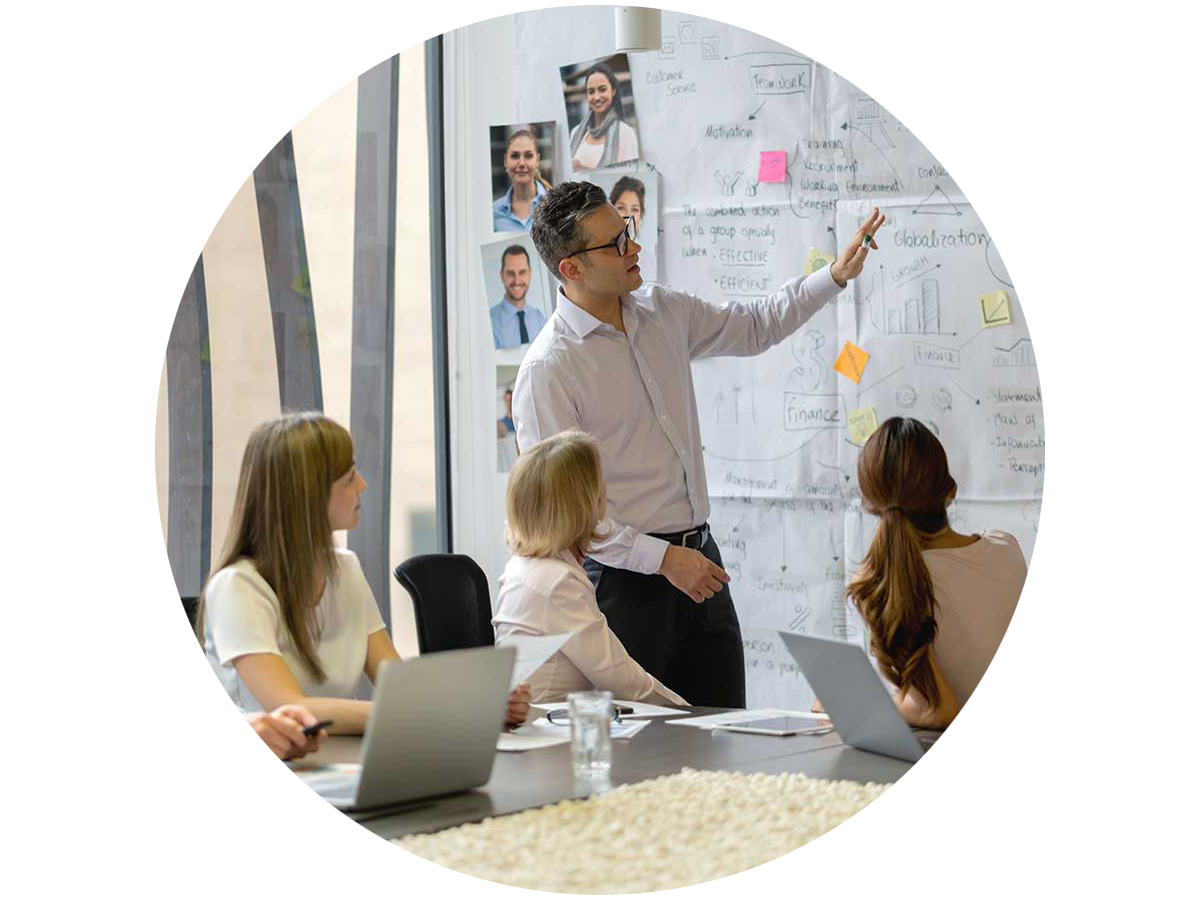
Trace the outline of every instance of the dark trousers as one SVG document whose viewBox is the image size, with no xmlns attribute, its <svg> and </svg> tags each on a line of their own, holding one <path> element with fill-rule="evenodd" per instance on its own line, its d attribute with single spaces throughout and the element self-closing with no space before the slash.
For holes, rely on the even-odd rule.
<svg viewBox="0 0 1200 900">
<path fill-rule="evenodd" d="M 602 565 L 589 558 L 583 564 L 597 592 L 598 604 L 610 627 L 634 659 L 661 682 L 685 698 L 691 705 L 737 708 L 745 708 L 745 673 L 740 626 L 728 586 L 703 603 L 695 603 L 660 574 L 648 575 Z M 701 551 L 709 560 L 724 568 L 716 541 L 710 536 Z"/>
</svg>

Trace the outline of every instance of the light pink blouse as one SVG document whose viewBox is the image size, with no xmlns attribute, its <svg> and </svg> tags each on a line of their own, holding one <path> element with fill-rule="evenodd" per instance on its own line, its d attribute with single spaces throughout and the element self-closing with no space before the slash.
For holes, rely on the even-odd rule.
<svg viewBox="0 0 1200 900">
<path fill-rule="evenodd" d="M 1012 535 L 1001 531 L 985 531 L 976 542 L 965 547 L 925 550 L 923 556 L 933 581 L 938 629 L 933 651 L 937 663 L 960 705 L 970 698 L 999 646 L 1013 614 L 1025 580 L 1027 567 L 1018 543 Z"/>
</svg>

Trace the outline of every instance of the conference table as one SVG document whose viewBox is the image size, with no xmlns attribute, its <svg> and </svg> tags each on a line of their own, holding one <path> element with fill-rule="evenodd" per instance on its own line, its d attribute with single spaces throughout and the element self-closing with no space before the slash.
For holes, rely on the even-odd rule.
<svg viewBox="0 0 1200 900">
<path fill-rule="evenodd" d="M 823 735 L 779 737 L 720 731 L 666 724 L 671 720 L 656 719 L 630 739 L 613 739 L 611 788 L 677 773 L 685 768 L 771 774 L 800 773 L 814 778 L 890 783 L 900 778 L 914 764 L 845 746 L 835 731 Z M 347 814 L 384 839 L 432 831 L 590 795 L 592 786 L 576 783 L 572 772 L 569 743 L 518 752 L 497 752 L 489 782 L 476 790 L 384 809 Z M 329 737 L 317 753 L 304 759 L 317 763 L 358 763 L 362 737 Z M 727 710 L 692 706 L 687 712 L 696 716 L 713 715 Z M 917 731 L 920 737 L 937 733 Z"/>
</svg>

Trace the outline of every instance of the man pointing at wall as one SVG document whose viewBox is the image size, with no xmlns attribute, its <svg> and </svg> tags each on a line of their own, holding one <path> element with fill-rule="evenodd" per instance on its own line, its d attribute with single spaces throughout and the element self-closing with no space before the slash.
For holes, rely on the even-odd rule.
<svg viewBox="0 0 1200 900">
<path fill-rule="evenodd" d="M 745 678 L 740 628 L 716 543 L 707 530 L 709 503 L 690 360 L 717 355 L 747 356 L 761 353 L 795 331 L 861 272 L 874 234 L 885 219 L 876 209 L 834 265 L 786 282 L 776 293 L 760 301 L 713 306 L 687 294 L 656 285 L 643 286 L 631 223 L 621 218 L 598 185 L 569 181 L 547 192 L 534 214 L 531 233 L 540 256 L 560 281 L 557 309 L 528 351 L 516 379 L 513 408 L 519 446 L 526 447 L 563 430 L 579 428 L 597 438 L 604 464 L 609 518 L 601 527 L 607 538 L 594 546 L 585 564 L 610 627 L 641 666 L 695 705 L 744 707 Z"/>
</svg>

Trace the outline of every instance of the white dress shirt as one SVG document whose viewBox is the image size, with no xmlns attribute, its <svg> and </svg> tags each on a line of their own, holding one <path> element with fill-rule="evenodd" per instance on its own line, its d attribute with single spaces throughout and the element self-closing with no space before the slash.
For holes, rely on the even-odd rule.
<svg viewBox="0 0 1200 900">
<path fill-rule="evenodd" d="M 597 604 L 596 594 L 585 571 L 568 550 L 551 558 L 511 557 L 501 577 L 498 592 L 493 602 L 493 621 L 498 645 L 513 634 L 542 635 L 572 633 L 572 637 L 529 678 L 533 702 L 558 702 L 566 699 L 567 692 L 597 689 L 611 691 L 615 699 L 686 705 L 686 701 L 643 669 L 630 655 L 609 627 Z"/>
<path fill-rule="evenodd" d="M 530 447 L 539 440 L 568 429 L 580 429 L 597 439 L 605 471 L 609 514 L 599 531 L 607 536 L 588 555 L 606 565 L 651 575 L 659 569 L 668 544 L 646 532 L 670 533 L 691 529 L 706 522 L 710 509 L 690 360 L 719 355 L 748 356 L 761 353 L 793 333 L 841 290 L 826 266 L 811 275 L 792 278 L 775 293 L 760 301 L 711 305 L 691 295 L 649 283 L 620 298 L 625 334 L 593 317 L 559 291 L 557 309 L 525 354 L 514 386 L 513 411 L 519 447 Z"/>
</svg>

